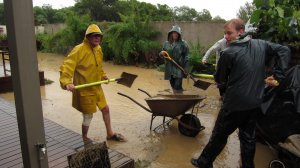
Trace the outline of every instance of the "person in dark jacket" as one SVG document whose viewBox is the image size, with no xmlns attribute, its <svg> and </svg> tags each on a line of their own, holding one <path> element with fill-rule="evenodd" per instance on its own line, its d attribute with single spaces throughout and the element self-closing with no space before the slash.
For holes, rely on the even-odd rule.
<svg viewBox="0 0 300 168">
<path fill-rule="evenodd" d="M 178 26 L 173 26 L 171 30 L 168 33 L 168 39 L 163 45 L 163 49 L 161 50 L 168 52 L 168 53 L 173 60 L 178 63 L 181 67 L 185 69 L 186 73 L 188 70 L 188 59 L 189 49 L 187 44 L 183 39 L 182 41 L 181 33 L 182 35 L 181 28 Z M 182 81 L 184 77 L 185 76 L 183 72 L 171 62 L 170 61 L 166 61 L 165 68 L 165 80 L 169 80 L 174 93 L 175 94 L 179 93 L 179 94 L 183 92 L 182 83 Z"/>
<path fill-rule="evenodd" d="M 285 73 L 287 69 L 290 55 L 290 51 L 288 47 L 257 39 L 252 39 L 248 37 L 242 39 L 238 39 L 244 32 L 245 27 L 243 21 L 239 19 L 233 19 L 225 23 L 224 28 L 225 37 L 229 45 L 223 52 L 220 58 L 215 76 L 215 80 L 218 86 L 222 91 L 224 97 L 212 134 L 208 143 L 203 150 L 200 156 L 196 159 L 192 159 L 191 162 L 195 167 L 208 168 L 213 167 L 213 163 L 216 157 L 218 156 L 225 146 L 229 135 L 233 133 L 238 127 L 239 133 L 242 168 L 254 168 L 255 142 L 255 127 L 260 108 L 262 101 L 264 89 L 266 85 L 275 86 L 283 80 L 285 79 Z M 274 58 L 276 62 L 272 76 L 266 77 L 265 72 L 267 63 Z"/>
</svg>

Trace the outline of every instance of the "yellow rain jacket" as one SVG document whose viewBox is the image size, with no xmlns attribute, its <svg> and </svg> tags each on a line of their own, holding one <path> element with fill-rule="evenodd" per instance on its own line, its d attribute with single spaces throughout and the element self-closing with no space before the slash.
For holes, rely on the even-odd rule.
<svg viewBox="0 0 300 168">
<path fill-rule="evenodd" d="M 60 83 L 62 88 L 66 90 L 66 85 L 72 83 L 76 86 L 77 85 L 85 84 L 98 81 L 101 81 L 103 76 L 106 76 L 102 66 L 103 58 L 103 53 L 100 45 L 93 48 L 90 46 L 89 42 L 85 37 L 82 43 L 74 47 L 70 53 L 65 59 L 62 66 L 60 68 Z M 93 113 L 97 111 L 96 106 L 101 110 L 107 105 L 106 101 L 101 85 L 100 85 L 90 87 L 76 90 L 73 92 L 72 105 L 74 108 L 83 113 Z M 93 24 L 87 28 L 85 35 L 92 33 L 98 33 L 101 35 L 103 35 L 100 29 L 97 25 Z"/>
</svg>

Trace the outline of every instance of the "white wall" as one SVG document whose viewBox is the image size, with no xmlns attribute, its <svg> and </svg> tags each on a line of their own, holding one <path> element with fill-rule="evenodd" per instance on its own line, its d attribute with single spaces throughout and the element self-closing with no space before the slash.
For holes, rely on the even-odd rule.
<svg viewBox="0 0 300 168">
<path fill-rule="evenodd" d="M 6 36 L 7 33 L 6 26 L 4 25 L 0 25 L 0 34 L 5 34 Z"/>
<path fill-rule="evenodd" d="M 45 30 L 44 26 L 35 26 L 35 31 L 36 35 L 38 33 L 44 33 L 45 31 Z M 7 32 L 6 25 L 0 25 L 0 34 L 5 34 L 6 36 Z"/>
</svg>

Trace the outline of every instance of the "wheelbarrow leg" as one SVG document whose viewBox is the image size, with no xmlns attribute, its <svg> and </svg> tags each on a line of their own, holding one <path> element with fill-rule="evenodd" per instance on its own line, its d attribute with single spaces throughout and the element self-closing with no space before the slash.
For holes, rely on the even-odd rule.
<svg viewBox="0 0 300 168">
<path fill-rule="evenodd" d="M 152 130 L 152 125 L 153 121 L 156 116 L 155 117 L 152 113 L 151 117 L 150 130 L 151 132 Z"/>
</svg>

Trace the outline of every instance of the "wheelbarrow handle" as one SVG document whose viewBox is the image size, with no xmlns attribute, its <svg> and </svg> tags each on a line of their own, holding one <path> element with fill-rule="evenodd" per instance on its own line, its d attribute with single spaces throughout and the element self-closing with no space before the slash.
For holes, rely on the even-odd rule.
<svg viewBox="0 0 300 168">
<path fill-rule="evenodd" d="M 111 79 L 105 80 L 89 83 L 75 86 L 75 89 L 79 89 L 88 87 L 98 85 L 105 84 L 111 82 L 115 82 L 121 80 L 121 78 L 115 78 Z"/>
<path fill-rule="evenodd" d="M 118 92 L 117 94 L 121 95 L 122 96 L 126 97 L 141 107 L 147 111 L 151 113 L 152 113 L 152 111 L 138 102 L 129 96 L 125 94 Z"/>
<path fill-rule="evenodd" d="M 138 88 L 138 90 L 144 93 L 150 97 L 152 97 L 148 92 L 142 89 Z"/>
</svg>

